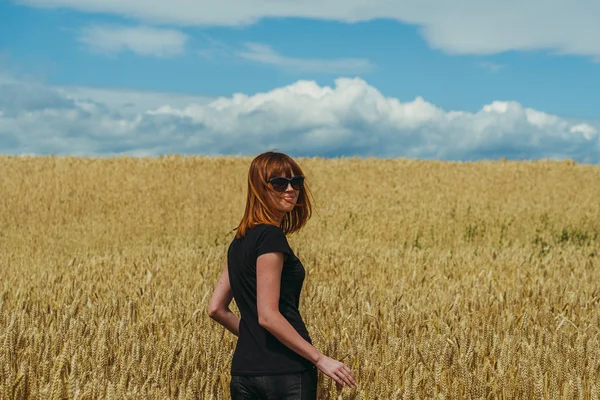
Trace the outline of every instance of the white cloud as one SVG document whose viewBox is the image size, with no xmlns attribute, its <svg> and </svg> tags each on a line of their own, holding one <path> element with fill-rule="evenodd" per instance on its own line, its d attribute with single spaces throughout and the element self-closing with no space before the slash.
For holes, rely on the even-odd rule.
<svg viewBox="0 0 600 400">
<path fill-rule="evenodd" d="M 365 59 L 350 58 L 344 59 L 310 59 L 287 57 L 275 52 L 270 46 L 259 43 L 245 43 L 246 50 L 237 52 L 237 56 L 242 58 L 260 63 L 279 67 L 283 67 L 289 70 L 294 70 L 307 73 L 318 72 L 341 74 L 359 74 L 369 71 L 375 67 L 369 60 Z"/>
<path fill-rule="evenodd" d="M 190 104 L 207 104 L 213 99 L 210 97 L 197 96 L 178 93 L 161 92 L 112 88 L 111 89 L 94 87 L 70 86 L 51 88 L 62 96 L 71 100 L 80 101 L 105 105 L 111 109 L 116 110 L 121 114 L 126 115 L 142 113 L 149 109 L 154 109 L 168 104 L 174 107 L 184 107 Z"/>
<path fill-rule="evenodd" d="M 126 51 L 131 51 L 140 55 L 146 56 L 167 57 L 179 55 L 185 53 L 185 46 L 188 36 L 176 30 L 168 29 L 160 29 L 140 26 L 134 27 L 110 25 L 90 25 L 82 29 L 78 40 L 82 43 L 86 44 L 92 52 L 108 55 L 112 55 Z"/>
<path fill-rule="evenodd" d="M 419 97 L 406 103 L 384 95 L 361 79 L 339 78 L 332 87 L 319 85 L 311 81 L 299 81 L 287 86 L 252 95 L 238 93 L 231 96 L 210 99 L 183 95 L 135 91 L 62 87 L 58 88 L 25 82 L 0 83 L 0 153 L 11 154 L 63 154 L 104 156 L 118 154 L 139 156 L 171 153 L 192 154 L 255 154 L 275 147 L 293 155 L 333 156 L 370 155 L 385 157 L 415 157 L 427 159 L 472 160 L 490 158 L 570 158 L 585 162 L 600 163 L 600 124 L 593 121 L 573 121 L 525 107 L 516 102 L 498 101 L 485 105 L 478 112 L 446 111 Z"/>
<path fill-rule="evenodd" d="M 591 140 L 594 136 L 598 134 L 598 132 L 595 128 L 590 125 L 585 123 L 581 123 L 573 126 L 568 130 L 572 133 L 581 133 L 586 139 Z"/>
<path fill-rule="evenodd" d="M 362 0 L 331 0 L 283 1 L 261 0 L 224 0 L 217 2 L 205 0 L 85 0 L 12 0 L 37 7 L 68 7 L 83 11 L 115 14 L 154 23 L 168 23 L 184 25 L 236 25 L 251 24 L 265 17 L 299 17 L 353 22 L 384 18 L 394 19 L 419 26 L 422 35 L 432 47 L 451 53 L 468 54 L 490 54 L 510 50 L 524 50 L 541 49 L 555 53 L 585 55 L 600 61 L 600 25 L 598 19 L 600 4 L 597 0 L 579 0 L 575 2 L 536 0 L 521 1 L 463 0 L 452 1 L 440 0 L 374 0 L 369 3 Z"/>
<path fill-rule="evenodd" d="M 250 42 L 242 44 L 242 48 L 236 48 L 222 41 L 215 39 L 207 34 L 201 33 L 204 38 L 207 45 L 197 51 L 197 54 L 206 59 L 212 59 L 218 57 L 223 57 L 230 58 L 234 57 L 271 66 L 280 69 L 302 73 L 323 73 L 341 75 L 358 75 L 363 73 L 372 71 L 377 66 L 369 60 L 362 58 L 330 58 L 326 59 L 318 58 L 302 58 L 286 56 L 275 51 L 270 45 L 262 43 Z"/>
</svg>

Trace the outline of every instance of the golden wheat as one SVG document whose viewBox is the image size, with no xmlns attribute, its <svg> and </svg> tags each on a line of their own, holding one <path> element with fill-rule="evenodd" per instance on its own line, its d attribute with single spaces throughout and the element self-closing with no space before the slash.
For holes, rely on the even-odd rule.
<svg viewBox="0 0 600 400">
<path fill-rule="evenodd" d="M 360 387 L 339 389 L 330 378 L 320 374 L 318 399 L 493 399 L 566 398 L 597 399 L 600 382 L 600 271 L 598 264 L 600 237 L 600 168 L 567 162 L 486 162 L 470 163 L 403 160 L 299 158 L 316 199 L 316 213 L 303 231 L 287 238 L 308 271 L 300 306 L 316 347 L 329 356 L 341 359 L 353 369 Z M 236 338 L 209 318 L 205 310 L 226 256 L 226 251 L 243 211 L 249 158 L 164 156 L 152 159 L 119 158 L 107 159 L 60 157 L 0 157 L 0 399 L 26 398 L 43 399 L 229 399 L 229 366 Z"/>
</svg>

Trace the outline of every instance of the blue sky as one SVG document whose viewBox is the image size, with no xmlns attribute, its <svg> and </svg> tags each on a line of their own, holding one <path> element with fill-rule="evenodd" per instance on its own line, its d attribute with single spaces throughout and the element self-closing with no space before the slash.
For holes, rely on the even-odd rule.
<svg viewBox="0 0 600 400">
<path fill-rule="evenodd" d="M 457 160 L 496 158 L 572 158 L 582 162 L 600 163 L 600 45 L 593 37 L 600 37 L 593 15 L 600 15 L 600 5 L 582 0 L 567 7 L 536 0 L 524 4 L 464 0 L 451 3 L 433 0 L 423 2 L 338 0 L 295 2 L 258 0 L 211 2 L 145 0 L 26 0 L 0 2 L 0 154 L 155 155 L 171 152 L 190 154 L 255 154 L 275 147 L 292 155 L 406 157 Z"/>
</svg>

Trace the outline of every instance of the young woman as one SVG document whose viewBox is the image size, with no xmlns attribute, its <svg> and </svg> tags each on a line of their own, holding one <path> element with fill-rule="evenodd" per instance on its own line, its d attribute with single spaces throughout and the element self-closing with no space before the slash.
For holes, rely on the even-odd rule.
<svg viewBox="0 0 600 400">
<path fill-rule="evenodd" d="M 316 400 L 318 369 L 341 385 L 357 386 L 353 373 L 345 364 L 322 354 L 314 346 L 298 308 L 300 295 L 305 276 L 305 269 L 288 244 L 286 236 L 301 229 L 310 218 L 312 210 L 302 170 L 289 156 L 279 152 L 267 152 L 255 157 L 249 168 L 246 209 L 236 234 L 228 249 L 227 260 L 213 293 L 208 310 L 210 316 L 239 338 L 232 360 L 230 390 L 232 400 L 274 399 Z M 242 316 L 240 320 L 227 307 L 234 298 Z"/>
</svg>

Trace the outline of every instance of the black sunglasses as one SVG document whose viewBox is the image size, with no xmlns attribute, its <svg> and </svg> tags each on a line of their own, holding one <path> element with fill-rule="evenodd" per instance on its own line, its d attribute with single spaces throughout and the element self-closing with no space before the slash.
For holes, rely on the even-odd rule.
<svg viewBox="0 0 600 400">
<path fill-rule="evenodd" d="M 304 180 L 304 176 L 295 176 L 291 178 L 281 177 L 275 177 L 268 180 L 268 182 L 272 184 L 273 189 L 279 192 L 285 192 L 288 186 L 289 182 L 294 190 L 300 190 L 303 186 Z"/>
</svg>

